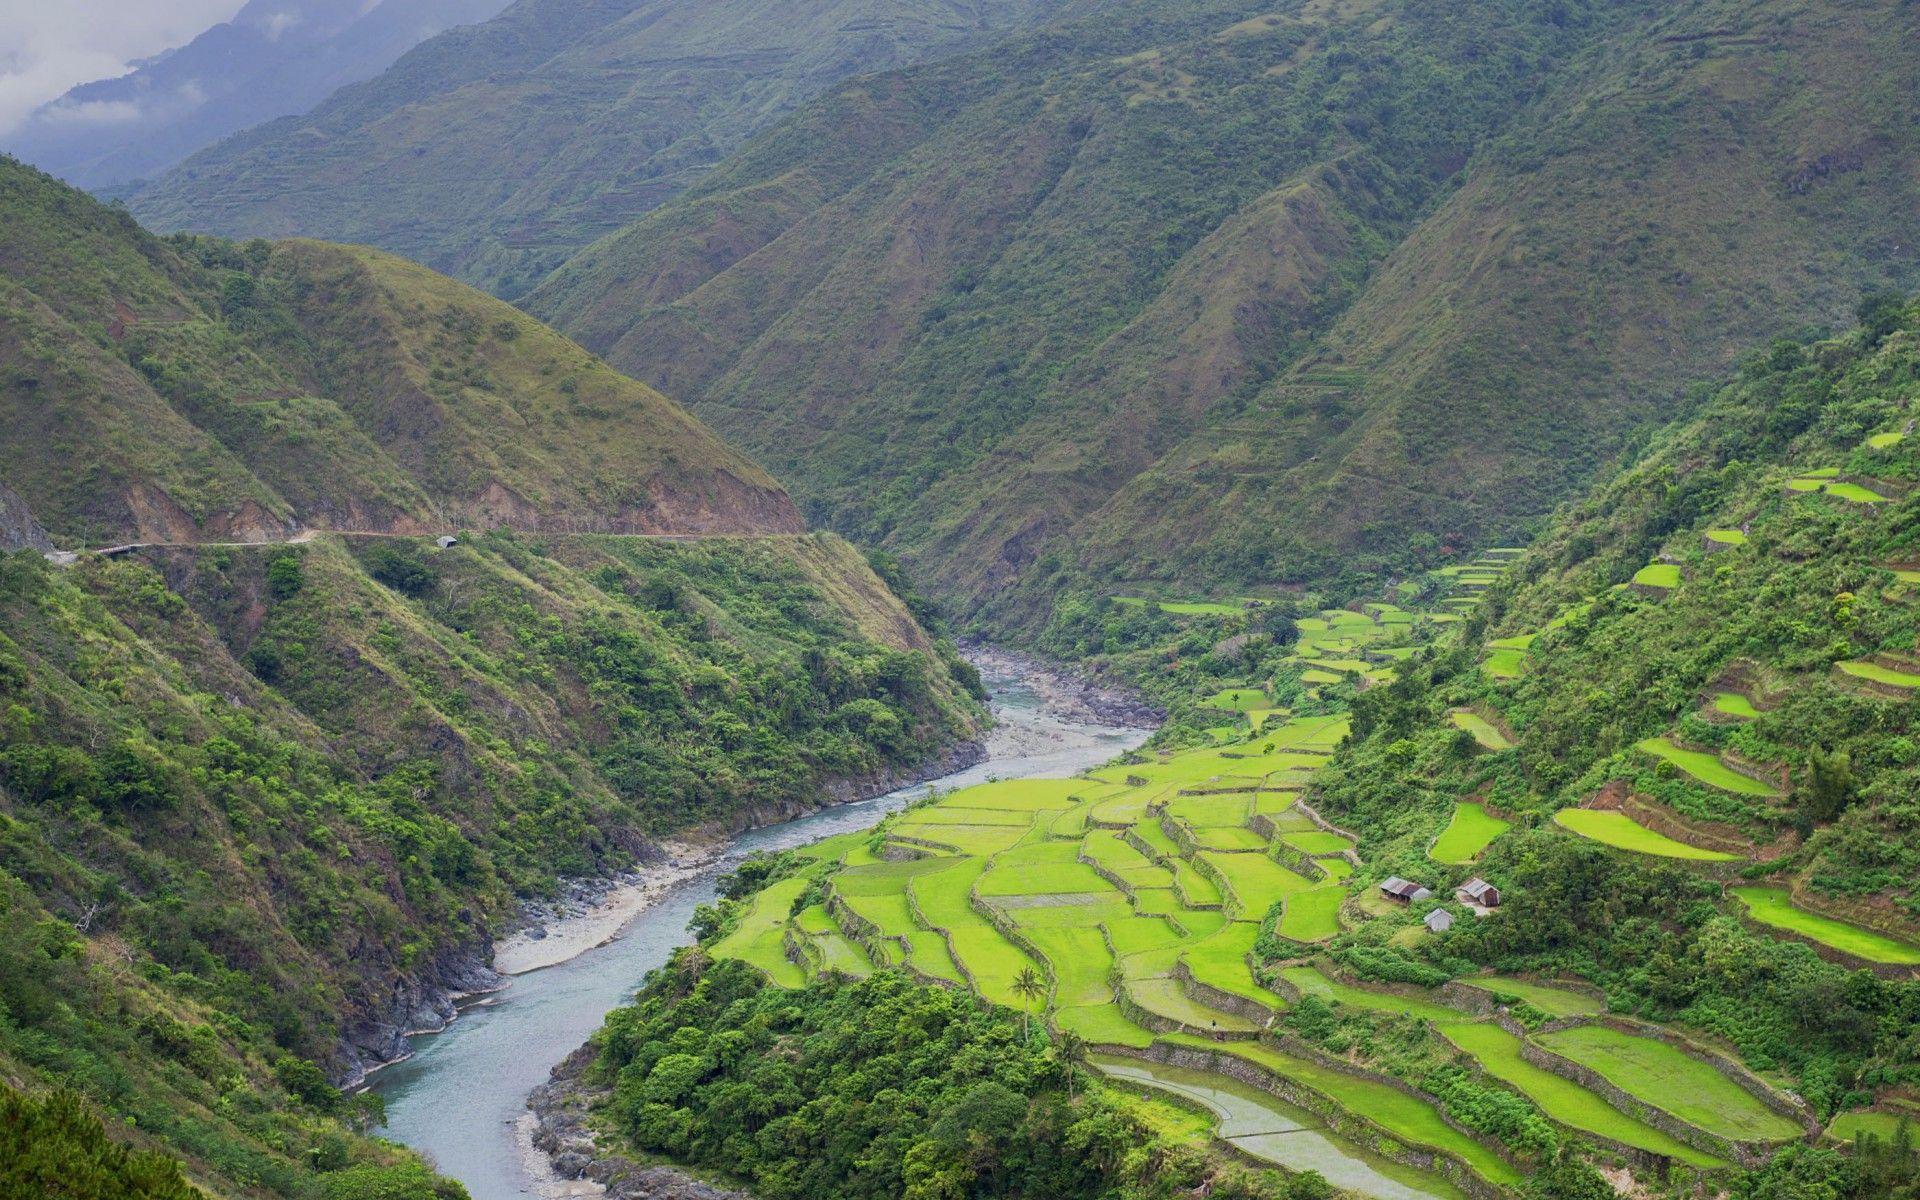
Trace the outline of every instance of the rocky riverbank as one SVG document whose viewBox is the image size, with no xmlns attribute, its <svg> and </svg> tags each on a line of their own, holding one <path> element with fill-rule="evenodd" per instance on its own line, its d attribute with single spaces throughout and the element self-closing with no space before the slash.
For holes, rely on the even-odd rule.
<svg viewBox="0 0 1920 1200">
<path fill-rule="evenodd" d="M 549 1082 L 534 1090 L 528 1101 L 529 1114 L 522 1127 L 537 1192 L 543 1200 L 585 1195 L 604 1195 L 617 1200 L 752 1200 L 746 1193 L 714 1187 L 671 1167 L 638 1164 L 621 1156 L 602 1153 L 586 1123 L 591 1105 L 606 1093 L 587 1084 L 582 1077 L 596 1054 L 593 1046 L 585 1044 L 555 1067 Z"/>
<path fill-rule="evenodd" d="M 1040 696 L 1044 708 L 1065 719 L 1129 728 L 1154 729 L 1165 720 L 1165 711 L 1123 684 L 1097 678 L 1077 667 L 1017 651 L 964 640 L 960 645 L 961 653 L 985 675 L 1019 679 Z"/>
</svg>

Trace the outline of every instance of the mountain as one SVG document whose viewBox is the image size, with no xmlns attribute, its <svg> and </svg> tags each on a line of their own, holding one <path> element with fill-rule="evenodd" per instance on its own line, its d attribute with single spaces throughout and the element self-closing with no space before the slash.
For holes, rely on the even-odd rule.
<svg viewBox="0 0 1920 1200">
<path fill-rule="evenodd" d="M 85 189 L 123 191 L 227 136 L 275 118 L 306 112 L 340 87 L 376 76 L 414 45 L 448 28 L 491 19 L 506 0 L 250 0 L 234 16 L 181 46 L 137 63 L 124 75 L 80 85 L 38 109 L 7 136 L 6 150 Z"/>
<path fill-rule="evenodd" d="M 160 241 L 117 214 L 18 164 L 0 164 L 0 201 L 10 221 L 0 248 L 1 342 L 11 369 L 0 389 L 0 410 L 13 433 L 0 446 L 0 476 L 61 544 L 256 540 L 310 528 L 382 533 L 444 533 L 465 526 L 624 533 L 798 533 L 801 520 L 778 484 L 656 391 L 625 377 L 511 307 L 384 252 L 307 242 L 233 244 L 199 240 Z"/>
<path fill-rule="evenodd" d="M 535 1144 L 607 1176 L 666 1159 L 771 1200 L 916 1195 L 1131 1200 L 1202 1194 L 1240 1200 L 1465 1195 L 1492 1200 L 1586 1200 L 1662 1194 L 1898 1200 L 1920 1184 L 1913 1134 L 1920 1063 L 1920 743 L 1920 522 L 1920 303 L 1877 295 L 1845 334 L 1774 339 L 1698 390 L 1693 417 L 1657 430 L 1582 497 L 1559 508 L 1532 548 L 1496 548 L 1334 609 L 1311 594 L 1229 604 L 1104 598 L 1082 627 L 1081 654 L 1164 688 L 1171 715 L 1147 745 L 1072 779 L 1009 778 L 941 794 L 862 829 L 749 861 L 681 950 L 534 1094 Z M 1204 1097 L 1215 1117 L 1169 1119 L 1168 1098 Z M 1311 1140 L 1248 1133 L 1312 1114 Z"/>
<path fill-rule="evenodd" d="M 455 995 L 495 986 L 490 947 L 529 899 L 664 856 L 663 837 L 711 837 L 873 791 L 962 756 L 983 718 L 976 678 L 844 540 L 805 531 L 780 487 L 670 402 L 503 303 L 378 251 L 326 245 L 154 238 L 126 216 L 26 166 L 0 159 L 1 534 L 25 547 L 0 558 L 0 1112 L 71 1132 L 70 1154 L 94 1156 L 81 1112 L 103 1114 L 119 1139 L 184 1160 L 189 1178 L 217 1197 L 460 1197 L 405 1153 L 362 1137 L 375 1111 L 337 1088 L 404 1050 L 404 1033 L 446 1021 Z M 156 1195 L 179 1190 L 141 1158 L 100 1166 L 153 1177 Z M 39 1111 L 9 1090 L 77 1092 Z M 113 542 L 112 553 L 52 554 L 46 549 Z"/>
<path fill-rule="evenodd" d="M 136 214 L 154 228 L 203 230 L 233 236 L 311 236 L 379 245 L 508 297 L 524 290 L 569 254 L 670 199 L 746 138 L 806 98 L 841 79 L 980 44 L 997 31 L 1031 23 L 1070 6 L 1059 0 L 845 0 L 830 4 L 727 0 L 691 5 L 659 0 L 519 0 L 493 21 L 447 32 L 420 45 L 378 78 L 339 93 L 311 113 L 248 131 L 195 156 L 129 199 Z"/>
<path fill-rule="evenodd" d="M 1520 536 L 1602 467 L 1636 427 L 1675 415 L 1684 385 L 1772 331 L 1842 319 L 1865 290 L 1917 281 L 1915 145 L 1914 7 L 1899 3 L 1506 4 L 1453 0 L 1442 4 L 1307 5 L 1144 4 L 1015 38 L 987 53 L 850 82 L 747 146 L 684 196 L 574 257 L 524 303 L 628 371 L 661 385 L 782 476 L 815 518 L 898 553 L 934 588 L 1004 631 L 1038 627 L 1060 589 L 1114 591 L 1149 581 L 1223 593 L 1433 567 L 1463 548 Z"/>
<path fill-rule="evenodd" d="M 1729 379 L 1705 389 L 1695 417 L 1659 434 L 1597 489 L 1564 507 L 1467 616 L 1459 645 L 1408 667 L 1392 686 L 1367 693 L 1355 706 L 1354 741 L 1319 786 L 1320 811 L 1368 836 L 1393 867 L 1428 868 L 1426 850 L 1462 801 L 1482 801 L 1512 827 L 1475 867 L 1528 900 L 1448 950 L 1508 971 L 1571 970 L 1605 988 L 1612 1008 L 1686 1022 L 1758 1068 L 1783 1072 L 1821 1115 L 1878 1100 L 1901 1105 L 1914 1054 L 1915 963 L 1920 962 L 1919 844 L 1911 809 L 1920 761 L 1915 752 L 1915 495 L 1920 480 L 1911 389 L 1920 369 L 1920 304 L 1879 297 L 1863 307 L 1864 326 L 1831 338 L 1781 338 L 1744 356 Z M 1506 747 L 1483 753 L 1452 714 L 1470 713 Z M 1666 897 L 1630 915 L 1622 897 Z"/>
</svg>

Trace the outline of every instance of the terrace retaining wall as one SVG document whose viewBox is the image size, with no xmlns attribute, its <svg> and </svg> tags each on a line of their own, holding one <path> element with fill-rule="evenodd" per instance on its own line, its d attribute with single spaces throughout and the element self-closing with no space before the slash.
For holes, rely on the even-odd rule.
<svg viewBox="0 0 1920 1200">
<path fill-rule="evenodd" d="M 1220 1042 L 1254 1040 L 1259 1034 L 1254 1031 L 1228 1030 L 1215 1027 L 1199 1028 L 1142 1007 L 1129 993 L 1124 985 L 1116 990 L 1117 1002 L 1122 1014 L 1135 1024 L 1158 1034 L 1183 1034 Z"/>
<path fill-rule="evenodd" d="M 1905 979 L 1920 978 L 1920 966 L 1876 961 L 1855 955 L 1800 931 L 1759 921 L 1736 898 L 1735 915 L 1742 926 L 1755 934 L 1774 940 L 1790 940 L 1806 946 L 1823 960 L 1851 970 L 1865 969 L 1887 979 Z"/>
<path fill-rule="evenodd" d="M 1204 1048 L 1170 1045 L 1158 1042 L 1146 1050 L 1124 1049 L 1121 1054 L 1191 1070 L 1207 1071 L 1225 1076 L 1271 1094 L 1322 1119 L 1331 1130 L 1371 1152 L 1397 1164 L 1439 1173 L 1475 1200 L 1505 1200 L 1507 1193 L 1471 1170 L 1464 1162 L 1442 1151 L 1408 1145 L 1371 1120 L 1340 1105 L 1336 1101 L 1277 1072 L 1231 1054 Z"/>
<path fill-rule="evenodd" d="M 1276 1015 L 1275 1009 L 1261 1004 L 1253 999 L 1230 993 L 1198 980 L 1184 960 L 1175 962 L 1172 975 L 1189 997 L 1201 1004 L 1237 1016 L 1261 1026 L 1267 1026 Z"/>
<path fill-rule="evenodd" d="M 1501 1028 L 1521 1038 L 1520 1056 L 1531 1064 L 1572 1081 L 1602 1097 L 1617 1110 L 1654 1127 L 1695 1148 L 1730 1159 L 1750 1168 L 1764 1164 L 1778 1142 L 1736 1139 L 1702 1129 L 1617 1087 L 1595 1070 L 1532 1040 L 1532 1036 L 1595 1023 L 1621 1032 L 1656 1039 L 1716 1069 L 1772 1111 L 1801 1125 L 1809 1139 L 1818 1139 L 1821 1125 L 1807 1112 L 1757 1078 L 1741 1064 L 1658 1026 L 1606 1015 L 1597 1019 L 1569 1018 L 1548 1023 L 1531 1032 L 1503 1011 L 1494 1018 Z"/>
</svg>

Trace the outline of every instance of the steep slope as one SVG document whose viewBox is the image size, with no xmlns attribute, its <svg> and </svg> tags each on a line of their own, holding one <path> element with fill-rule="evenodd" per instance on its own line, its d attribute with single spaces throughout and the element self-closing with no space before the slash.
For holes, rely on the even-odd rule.
<svg viewBox="0 0 1920 1200">
<path fill-rule="evenodd" d="M 1573 971 L 1605 987 L 1614 1008 L 1679 1019 L 1736 1047 L 1756 1068 L 1789 1070 L 1822 1116 L 1880 1098 L 1912 1075 L 1915 964 L 1920 963 L 1920 850 L 1911 809 L 1920 757 L 1915 751 L 1915 493 L 1920 467 L 1911 432 L 1920 371 L 1920 307 L 1891 300 L 1869 305 L 1867 327 L 1827 341 L 1777 340 L 1707 398 L 1697 419 L 1662 433 L 1639 459 L 1556 517 L 1547 533 L 1469 615 L 1459 647 L 1415 663 L 1356 703 L 1353 746 L 1322 779 L 1316 804 L 1385 848 L 1395 869 L 1430 880 L 1437 871 L 1426 851 L 1460 801 L 1481 800 L 1513 825 L 1473 868 L 1524 901 L 1435 950 L 1506 971 Z M 1469 710 L 1512 734 L 1513 747 L 1482 754 L 1448 716 Z"/>
<path fill-rule="evenodd" d="M 322 245 L 161 241 L 83 194 L 10 162 L 0 165 L 0 343 L 6 347 L 0 534 L 29 548 L 0 553 L 0 1085 L 76 1089 L 121 1138 L 178 1156 L 214 1196 L 458 1198 L 404 1153 L 359 1138 L 374 1110 L 334 1087 L 404 1048 L 404 1033 L 448 1019 L 454 994 L 494 986 L 489 946 L 525 897 L 553 895 L 560 881 L 659 859 L 665 835 L 712 835 L 800 812 L 964 757 L 981 720 L 976 680 L 845 541 L 802 531 L 784 492 L 680 410 L 509 307 L 381 253 Z M 171 543 L 52 561 L 53 544 L 137 538 Z M 447 545 L 407 532 L 458 523 L 487 527 Z"/>
<path fill-rule="evenodd" d="M 780 486 L 667 399 L 615 371 L 518 311 L 417 266 L 376 251 L 311 243 L 164 242 L 50 179 L 13 162 L 1 162 L 0 339 L 11 368 L 0 388 L 0 412 L 13 434 L 0 443 L 0 476 L 60 542 L 249 540 L 309 528 L 386 532 L 447 532 L 462 526 L 632 533 L 793 533 L 802 525 Z"/>
<path fill-rule="evenodd" d="M 81 85 L 35 111 L 6 137 L 8 151 L 80 187 L 110 189 L 149 178 L 217 140 L 274 118 L 305 112 L 340 87 L 373 77 L 417 43 L 448 28 L 492 18 L 507 0 L 249 0 L 237 14 L 182 45 L 138 63 L 124 75 Z"/>
<path fill-rule="evenodd" d="M 739 154 L 686 197 L 576 257 L 526 303 L 639 376 L 659 382 L 780 474 L 819 519 L 898 551 L 940 588 L 1011 629 L 1035 625 L 1060 586 L 1160 580 L 1224 589 L 1433 565 L 1450 548 L 1508 538 L 1589 477 L 1635 425 L 1671 414 L 1678 386 L 1768 330 L 1840 317 L 1866 288 L 1914 278 L 1914 119 L 1913 8 L 1895 3 L 1507 6 L 1460 2 L 1437 5 L 1147 5 L 1010 43 L 987 56 L 847 85 Z M 990 60 L 995 88 L 974 90 Z"/>
<path fill-rule="evenodd" d="M 1143 542 L 1235 574 L 1277 567 L 1323 576 L 1348 563 L 1403 566 L 1408 535 L 1424 532 L 1461 546 L 1508 540 L 1599 467 L 1635 424 L 1671 417 L 1679 388 L 1774 332 L 1844 321 L 1863 292 L 1920 279 L 1920 251 L 1910 234 L 1920 210 L 1911 182 L 1920 160 L 1920 70 L 1910 56 L 1886 53 L 1920 33 L 1909 5 L 1693 4 L 1594 50 L 1511 131 L 1471 164 L 1461 189 L 1397 249 L 1312 356 L 1239 412 L 1223 409 L 1180 448 L 1136 480 L 1085 531 L 1088 564 L 1107 572 L 1128 572 Z M 1297 425 L 1312 407 L 1337 435 L 1302 447 Z"/>
<path fill-rule="evenodd" d="M 195 156 L 131 198 L 135 213 L 155 228 L 204 230 L 233 236 L 313 236 L 379 245 L 504 295 L 517 295 L 571 252 L 670 199 L 741 141 L 798 102 L 849 75 L 892 67 L 969 46 L 995 31 L 1027 24 L 1065 6 L 1064 0 L 935 0 L 851 0 L 823 5 L 737 0 L 690 5 L 658 0 L 520 0 L 495 20 L 430 39 L 377 79 L 344 90 L 311 113 L 246 132 Z"/>
</svg>

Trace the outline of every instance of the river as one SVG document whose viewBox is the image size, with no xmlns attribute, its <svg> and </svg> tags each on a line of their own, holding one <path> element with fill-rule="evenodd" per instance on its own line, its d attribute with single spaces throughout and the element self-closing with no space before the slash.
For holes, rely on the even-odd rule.
<svg viewBox="0 0 1920 1200">
<path fill-rule="evenodd" d="M 388 1119 L 383 1135 L 427 1154 L 443 1173 L 464 1183 L 475 1200 L 517 1200 L 537 1193 L 518 1128 L 529 1092 L 547 1079 L 551 1068 L 593 1034 L 609 1011 L 627 1000 L 647 974 L 687 941 L 686 926 L 697 906 L 714 900 L 716 879 L 751 851 L 789 848 L 843 832 L 869 827 L 933 787 L 948 789 L 998 778 L 1071 776 L 1143 741 L 1148 732 L 1067 720 L 1046 707 L 1025 676 L 983 670 L 999 725 L 987 738 L 988 759 L 967 770 L 866 801 L 840 806 L 741 835 L 722 859 L 674 887 L 634 919 L 616 939 L 561 964 L 514 977 L 508 988 L 467 1009 L 444 1032 L 417 1037 L 414 1056 L 378 1071 L 368 1083 L 386 1102 Z"/>
</svg>

